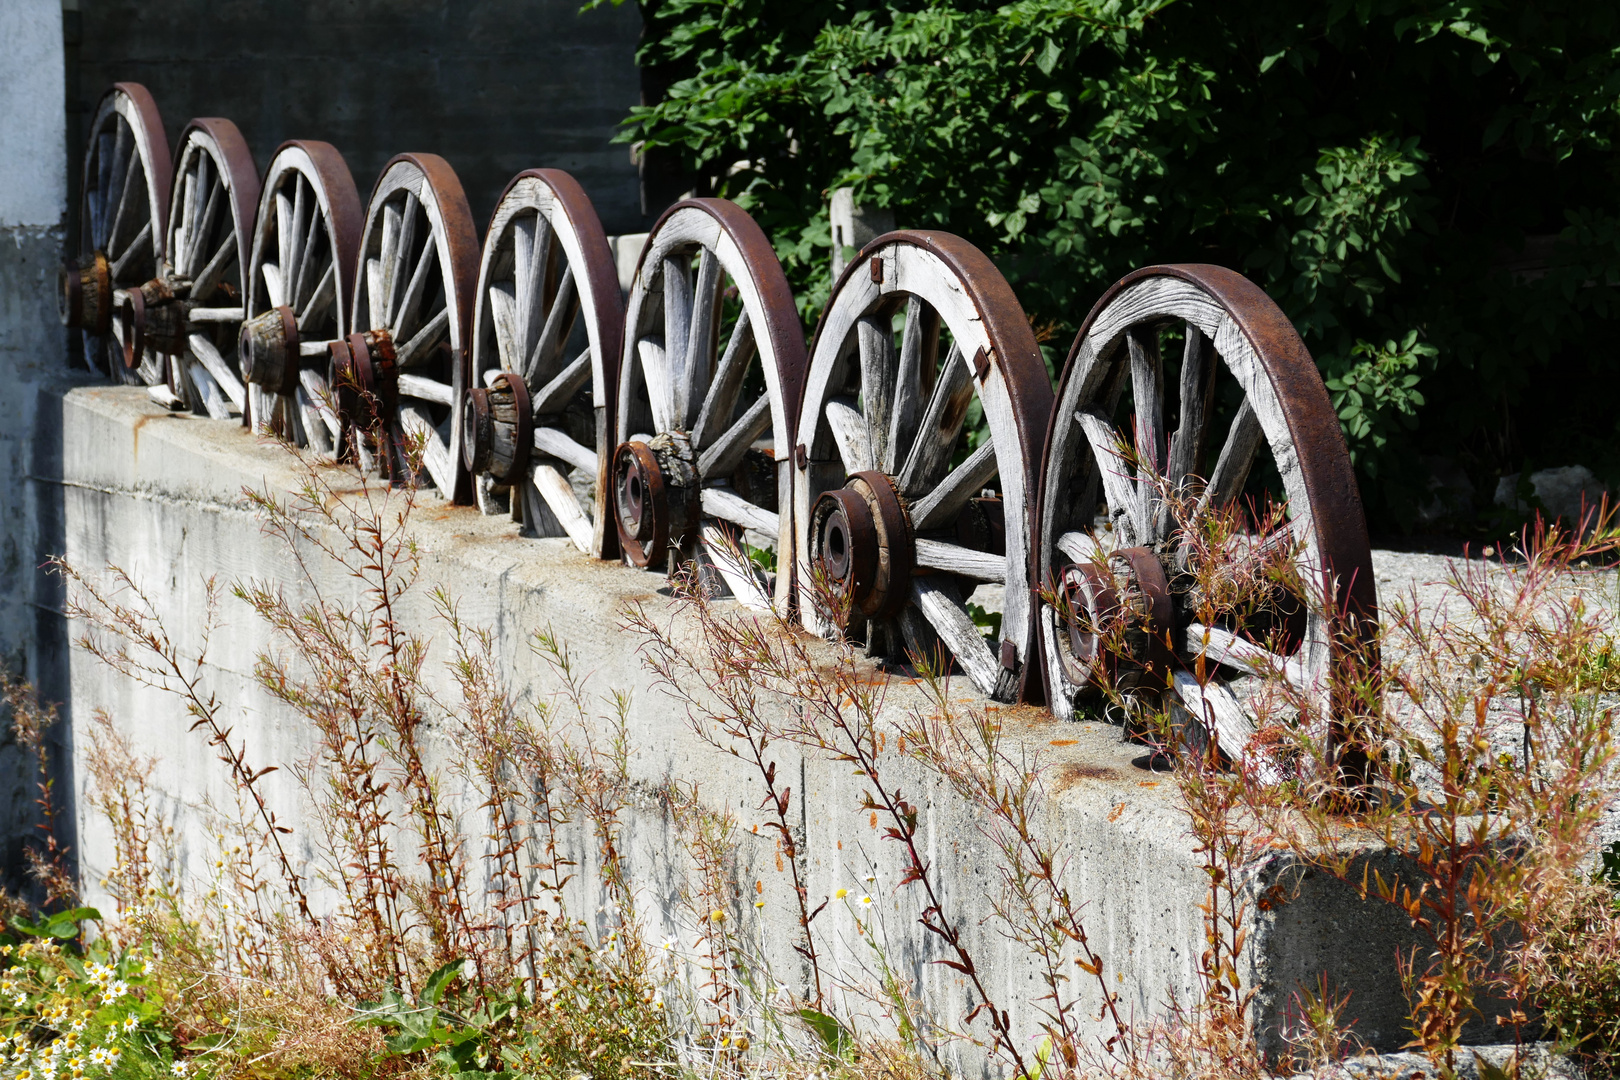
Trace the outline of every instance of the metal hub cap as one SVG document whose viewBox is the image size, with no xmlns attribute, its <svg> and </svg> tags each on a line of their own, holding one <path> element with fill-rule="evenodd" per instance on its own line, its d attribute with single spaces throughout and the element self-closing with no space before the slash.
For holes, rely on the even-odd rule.
<svg viewBox="0 0 1620 1080">
<path fill-rule="evenodd" d="M 633 440 L 621 444 L 615 453 L 613 475 L 613 491 L 618 529 L 625 552 L 636 566 L 647 567 L 668 544 L 670 517 L 664 472 L 653 449 L 644 442 Z"/>
<path fill-rule="evenodd" d="M 879 471 L 862 471 L 851 476 L 843 488 L 825 491 L 814 504 L 810 530 L 812 567 L 840 597 L 848 597 L 856 609 L 869 618 L 889 618 L 907 602 L 915 560 L 915 545 L 911 521 L 892 479 Z"/>
</svg>

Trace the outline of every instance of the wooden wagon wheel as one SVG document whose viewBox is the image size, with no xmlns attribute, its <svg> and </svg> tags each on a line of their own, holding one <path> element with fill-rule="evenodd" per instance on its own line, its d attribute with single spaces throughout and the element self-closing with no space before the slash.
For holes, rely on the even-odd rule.
<svg viewBox="0 0 1620 1080">
<path fill-rule="evenodd" d="M 243 314 L 243 272 L 259 191 L 257 172 L 245 141 L 234 123 L 217 117 L 193 119 L 182 133 L 165 233 L 164 256 L 155 277 L 117 295 L 113 335 L 122 343 L 125 366 L 147 383 L 154 399 L 172 408 L 188 408 L 220 418 L 231 416 L 230 385 L 236 383 L 230 358 Z"/>
<path fill-rule="evenodd" d="M 1006 702 L 1020 690 L 1032 645 L 1029 525 L 1038 450 L 1052 402 L 1051 386 L 1029 322 L 1005 279 L 982 253 L 961 238 L 946 233 L 902 231 L 873 240 L 837 283 L 816 335 L 799 422 L 795 488 L 800 609 L 807 626 L 823 633 L 843 631 L 864 639 L 870 654 L 938 658 L 941 644 L 983 693 Z M 992 646 L 969 612 L 969 597 L 986 582 L 1003 586 L 1001 626 Z M 830 611 L 821 589 L 841 595 L 849 610 L 849 625 L 832 627 Z"/>
<path fill-rule="evenodd" d="M 122 382 L 134 378 L 125 368 L 122 346 L 113 335 L 114 293 L 136 287 L 157 275 L 164 251 L 173 165 L 160 114 L 150 93 L 138 83 L 117 83 L 102 97 L 90 127 L 85 155 L 79 225 L 79 255 L 61 270 L 59 306 L 63 324 L 81 331 L 85 364 Z"/>
<path fill-rule="evenodd" d="M 614 515 L 624 556 L 632 565 L 669 569 L 694 558 L 745 605 L 759 607 L 788 603 L 792 582 L 791 445 L 805 363 L 803 336 L 789 287 L 769 241 L 745 210 L 725 200 L 695 199 L 675 204 L 658 220 L 643 250 L 629 298 L 617 397 L 616 448 L 610 474 Z M 774 549 L 777 569 L 738 565 L 728 556 L 731 541 L 743 542 L 760 554 Z"/>
<path fill-rule="evenodd" d="M 240 408 L 244 401 L 253 425 L 325 454 L 334 453 L 342 433 L 328 380 L 332 344 L 342 339 L 350 323 L 358 247 L 364 212 L 350 171 L 338 150 L 326 142 L 301 140 L 282 144 L 265 172 L 249 264 L 246 316 L 237 344 L 238 371 L 244 380 L 229 389 Z"/>
<path fill-rule="evenodd" d="M 611 252 L 597 214 L 577 181 L 558 170 L 527 170 L 512 179 L 497 206 L 485 242 L 477 292 L 470 385 L 462 406 L 462 454 L 481 506 L 487 513 L 506 509 L 541 536 L 568 536 L 585 553 L 602 558 L 617 557 L 617 530 L 607 523 L 607 470 L 613 448 L 610 403 L 616 385 L 623 334 L 624 309 Z"/>
<path fill-rule="evenodd" d="M 459 458 L 461 416 L 457 407 L 465 386 L 466 356 L 480 248 L 461 183 L 447 162 L 435 154 L 403 154 L 389 162 L 374 189 L 366 211 L 348 338 L 333 348 L 332 384 L 336 386 L 346 443 L 365 466 L 401 482 L 419 442 L 423 470 L 444 498 L 466 503 L 472 500 L 470 477 Z"/>
<path fill-rule="evenodd" d="M 1107 677 L 1157 694 L 1162 689 L 1234 760 L 1244 754 L 1254 728 L 1253 708 L 1245 702 L 1263 674 L 1283 674 L 1331 712 L 1330 698 L 1354 672 L 1345 645 L 1368 640 L 1376 619 L 1376 596 L 1365 520 L 1346 445 L 1316 366 L 1290 322 L 1263 291 L 1235 272 L 1212 265 L 1181 265 L 1140 269 L 1115 284 L 1089 313 L 1064 369 L 1048 436 L 1037 519 L 1036 573 L 1059 604 L 1044 606 L 1038 621 L 1053 712 L 1068 719 L 1091 681 Z M 1254 606 L 1220 613 L 1212 626 L 1197 621 L 1195 546 L 1175 526 L 1165 492 L 1198 515 L 1239 502 L 1249 523 L 1218 557 L 1239 567 L 1266 559 L 1275 574 L 1297 574 L 1300 589 L 1332 591 L 1330 604 L 1302 604 L 1283 595 L 1251 597 Z M 1125 618 L 1130 648 L 1108 668 L 1094 630 Z M 1179 370 L 1168 373 L 1159 348 L 1165 337 L 1180 337 Z M 1199 655 L 1213 675 L 1202 685 L 1193 672 Z M 1255 531 L 1268 518 L 1277 525 L 1268 536 Z M 1361 766 L 1347 758 L 1340 766 L 1353 772 Z M 1265 513 L 1267 498 L 1281 513 Z"/>
</svg>

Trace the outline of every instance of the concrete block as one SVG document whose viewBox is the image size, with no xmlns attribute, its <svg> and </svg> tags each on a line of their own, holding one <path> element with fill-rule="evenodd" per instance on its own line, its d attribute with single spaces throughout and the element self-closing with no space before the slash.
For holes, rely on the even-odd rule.
<svg viewBox="0 0 1620 1080">
<path fill-rule="evenodd" d="M 463 620 L 493 629 L 504 678 L 531 701 L 549 701 L 557 683 L 528 645 L 535 631 L 549 627 L 565 642 L 596 693 L 619 690 L 629 694 L 630 768 L 636 791 L 625 834 L 637 901 L 650 942 L 676 936 L 688 950 L 696 930 L 687 862 L 661 790 L 671 780 L 694 786 L 703 805 L 733 813 L 739 826 L 730 875 L 741 896 L 731 916 L 738 934 L 760 945 L 777 983 L 802 992 L 808 972 L 791 949 L 797 925 L 791 887 L 760 807 L 764 787 L 752 767 L 696 738 L 681 704 L 651 682 L 620 614 L 627 603 L 642 602 L 659 618 L 674 617 L 663 577 L 588 560 L 563 541 L 521 539 L 511 523 L 425 497 L 411 522 L 423 574 L 399 615 L 414 632 L 433 639 L 429 677 L 454 701 L 444 660 L 446 627 L 433 617 L 429 591 L 440 586 L 456 599 Z M 291 455 L 225 423 L 170 414 L 152 405 L 139 388 L 79 388 L 61 396 L 64 540 L 68 557 L 86 571 L 117 563 L 148 584 L 169 628 L 192 649 L 204 612 L 204 578 L 273 580 L 295 595 L 310 596 L 285 546 L 264 534 L 242 488 L 288 489 L 300 475 Z M 1007 707 L 1001 715 L 1016 749 L 1049 755 L 1052 766 L 1038 824 L 1059 843 L 1066 885 L 1084 904 L 1087 930 L 1127 1014 L 1143 1021 L 1163 1010 L 1170 996 L 1196 1001 L 1206 885 L 1171 777 L 1138 767 L 1143 751 L 1102 723 L 1058 723 L 1037 709 Z M 1375 1047 L 1394 1048 L 1406 1038 L 1394 953 L 1413 939 L 1395 910 L 1314 874 L 1296 881 L 1281 858 L 1262 867 L 1252 887 L 1288 884 L 1294 898 L 1263 910 L 1253 904 L 1243 977 L 1258 990 L 1256 1021 L 1270 1047 L 1293 994 L 1323 973 L 1350 997 L 1359 1036 Z M 894 966 L 942 1021 L 957 1024 L 974 1003 L 959 974 L 940 964 L 940 944 L 918 928 L 918 887 L 899 885 L 903 859 L 859 799 L 864 785 L 848 763 L 774 743 L 780 775 L 790 783 L 812 905 L 844 888 L 875 901 L 864 913 Z M 992 907 L 1000 885 L 996 859 L 975 811 L 895 748 L 891 737 L 885 759 L 888 775 L 921 810 L 919 838 L 938 882 L 941 902 L 960 928 L 988 984 L 1022 1039 L 1037 1031 L 1042 986 L 1032 963 L 1000 930 Z M 67 701 L 76 726 L 101 707 L 159 763 L 155 781 L 182 843 L 189 883 L 207 880 L 211 804 L 229 806 L 225 776 L 176 703 L 119 678 L 82 653 L 71 657 Z M 243 604 L 227 598 L 207 656 L 207 685 L 225 704 L 254 763 L 306 760 L 316 744 L 306 723 L 255 688 L 253 659 L 275 644 Z M 834 899 L 815 923 L 818 948 L 846 1015 L 874 1017 L 877 1011 L 851 988 L 870 983 L 872 936 L 857 934 L 853 910 Z M 270 795 L 302 859 L 317 861 L 307 795 L 286 768 L 270 778 Z M 111 843 L 85 811 L 83 769 L 76 773 L 82 843 L 80 856 L 92 903 Z M 576 826 L 574 911 L 595 911 L 593 841 Z M 898 678 L 888 686 L 882 716 L 887 724 L 930 705 L 921 688 Z M 470 783 L 446 782 L 474 851 L 482 844 L 478 793 Z M 456 752 L 444 718 L 434 721 L 430 752 L 453 778 Z M 316 580 L 331 598 L 353 597 L 353 584 L 332 566 L 315 565 Z M 949 1046 L 952 1068 L 979 1074 L 986 1064 L 971 1045 Z M 961 707 L 987 707 L 960 679 L 951 694 Z M 1084 1010 L 1096 1017 L 1098 991 L 1079 979 Z M 690 640 L 692 625 L 676 619 L 675 630 Z"/>
</svg>

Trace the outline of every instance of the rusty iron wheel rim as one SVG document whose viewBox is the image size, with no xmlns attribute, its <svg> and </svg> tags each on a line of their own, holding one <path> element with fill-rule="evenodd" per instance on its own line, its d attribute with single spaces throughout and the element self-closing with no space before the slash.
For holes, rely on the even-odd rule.
<svg viewBox="0 0 1620 1080">
<path fill-rule="evenodd" d="M 1174 322 L 1198 330 L 1196 346 L 1182 357 L 1190 390 L 1176 396 L 1207 403 L 1176 418 L 1190 429 L 1179 452 L 1168 437 L 1171 417 L 1133 425 L 1140 445 L 1143 430 L 1154 432 L 1152 458 L 1169 474 L 1181 469 L 1195 486 L 1206 470 L 1217 482 L 1209 497 L 1223 500 L 1248 477 L 1250 443 L 1279 462 L 1288 504 L 1309 527 L 1294 535 L 1298 564 L 1310 588 L 1330 579 L 1338 588 L 1337 612 L 1312 617 L 1296 653 L 1282 658 L 1332 717 L 1328 731 L 1345 776 L 1360 784 L 1367 758 L 1346 740 L 1350 725 L 1361 723 L 1336 712 L 1349 693 L 1345 686 L 1367 674 L 1346 648 L 1367 648 L 1376 632 L 1377 606 L 1365 520 L 1347 449 L 1316 365 L 1284 314 L 1262 290 L 1234 271 L 1204 264 L 1146 267 L 1119 280 L 1094 306 L 1077 336 L 1064 368 L 1045 444 L 1033 555 L 1037 580 L 1057 582 L 1077 551 L 1094 551 L 1098 542 L 1086 509 L 1092 496 L 1109 505 L 1120 547 L 1139 546 L 1137 532 L 1164 555 L 1166 515 L 1149 501 L 1124 497 L 1139 484 L 1127 466 L 1116 466 L 1111 478 L 1119 498 L 1109 492 L 1110 475 L 1093 465 L 1099 456 L 1113 457 L 1090 441 L 1105 437 L 1123 387 L 1140 373 L 1148 398 L 1169 402 L 1168 382 L 1155 372 L 1160 327 Z M 1047 607 L 1039 620 L 1053 710 L 1061 717 L 1071 716 L 1079 688 L 1065 681 L 1057 614 Z M 1222 377 L 1235 380 L 1256 411 L 1245 438 L 1210 432 L 1215 389 Z M 1198 695 L 1226 692 L 1189 683 L 1189 669 L 1173 673 L 1179 701 L 1201 711 L 1211 705 Z M 1239 757 L 1248 740 L 1242 731 L 1228 727 L 1217 732 L 1222 753 Z M 1232 468 L 1208 459 L 1194 470 L 1185 465 L 1230 443 Z M 1191 663 L 1185 627 L 1177 626 L 1173 640 L 1182 665 Z M 1078 411 L 1096 415 L 1082 424 Z"/>
</svg>

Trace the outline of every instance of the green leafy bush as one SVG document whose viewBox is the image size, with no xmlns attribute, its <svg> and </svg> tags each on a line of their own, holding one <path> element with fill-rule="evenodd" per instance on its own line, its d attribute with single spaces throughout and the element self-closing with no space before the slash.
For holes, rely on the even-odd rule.
<svg viewBox="0 0 1620 1080">
<path fill-rule="evenodd" d="M 1585 463 L 1610 480 L 1620 474 L 1614 411 L 1589 389 L 1618 374 L 1609 332 L 1620 275 L 1620 221 L 1613 162 L 1620 102 L 1620 12 L 1608 5 L 1335 0 L 1316 5 L 1145 0 L 1022 0 L 1006 4 L 924 0 L 648 0 L 642 61 L 669 90 L 662 101 L 632 110 L 623 137 L 678 159 L 699 190 L 744 202 L 774 239 L 810 322 L 827 296 L 830 235 L 825 210 L 829 189 L 852 185 L 858 204 L 893 208 L 900 226 L 951 229 L 985 248 L 1009 276 L 1034 322 L 1054 330 L 1052 365 L 1102 289 L 1133 267 L 1160 262 L 1213 262 L 1243 268 L 1281 304 L 1302 333 L 1334 391 L 1374 518 L 1407 526 L 1429 479 L 1419 455 L 1451 457 L 1472 475 L 1480 504 L 1524 461 Z"/>
</svg>

